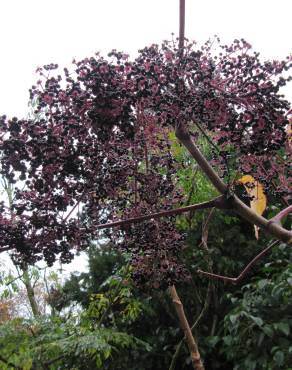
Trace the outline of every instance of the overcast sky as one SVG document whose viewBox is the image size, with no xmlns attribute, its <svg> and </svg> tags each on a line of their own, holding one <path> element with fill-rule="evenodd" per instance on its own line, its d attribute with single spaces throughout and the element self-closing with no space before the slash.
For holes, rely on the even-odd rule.
<svg viewBox="0 0 292 370">
<path fill-rule="evenodd" d="M 27 115 L 28 89 L 36 80 L 34 73 L 37 67 L 53 62 L 63 65 L 71 63 L 73 57 L 82 58 L 99 51 L 105 54 L 114 48 L 133 54 L 136 50 L 152 43 L 157 43 L 171 37 L 171 32 L 178 33 L 178 0 L 26 0 L 1 0 L 0 5 L 1 20 L 0 25 L 1 51 L 0 66 L 0 114 L 23 117 Z M 225 42 L 242 37 L 251 43 L 257 51 L 261 51 L 262 58 L 269 59 L 283 58 L 292 52 L 291 22 L 292 0 L 186 0 L 186 36 L 199 42 L 203 42 L 216 33 Z M 292 90 L 288 89 L 288 98 L 292 100 Z"/>
</svg>

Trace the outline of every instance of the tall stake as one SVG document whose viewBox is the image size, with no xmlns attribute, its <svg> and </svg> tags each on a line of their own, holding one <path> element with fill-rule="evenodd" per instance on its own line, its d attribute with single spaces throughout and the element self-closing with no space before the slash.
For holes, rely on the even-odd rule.
<svg viewBox="0 0 292 370">
<path fill-rule="evenodd" d="M 184 46 L 185 28 L 185 0 L 180 0 L 179 3 L 179 48 L 182 52 Z"/>
</svg>

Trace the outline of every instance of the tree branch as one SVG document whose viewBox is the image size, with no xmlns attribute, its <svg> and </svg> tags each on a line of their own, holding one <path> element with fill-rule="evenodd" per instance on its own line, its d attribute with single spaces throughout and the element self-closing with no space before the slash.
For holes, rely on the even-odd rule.
<svg viewBox="0 0 292 370">
<path fill-rule="evenodd" d="M 178 139 L 188 150 L 192 156 L 196 161 L 214 186 L 221 194 L 226 194 L 228 190 L 227 185 L 223 182 L 215 171 L 200 151 L 197 147 L 193 142 L 189 133 L 183 124 L 179 124 L 176 128 L 175 134 Z"/>
<path fill-rule="evenodd" d="M 224 196 L 220 196 L 208 201 L 188 206 L 175 209 L 167 210 L 136 217 L 131 218 L 97 225 L 97 229 L 102 229 L 114 227 L 123 225 L 127 224 L 136 223 L 143 221 L 149 220 L 150 219 L 154 219 L 162 217 L 176 215 L 187 212 L 202 209 L 213 208 L 213 207 L 217 208 L 222 209 L 228 208 L 228 204 L 225 201 Z"/>
<path fill-rule="evenodd" d="M 193 142 L 189 133 L 182 123 L 177 125 L 176 132 L 176 136 L 181 143 L 186 147 L 191 155 L 197 162 L 214 187 L 222 194 L 226 196 L 226 201 L 230 201 L 230 208 L 234 210 L 236 213 L 249 222 L 263 228 L 265 232 L 269 233 L 285 243 L 292 244 L 292 232 L 287 230 L 273 220 L 269 220 L 257 214 L 250 208 L 243 203 L 235 194 L 231 194 L 228 187 L 221 179 L 200 151 Z"/>
<path fill-rule="evenodd" d="M 280 221 L 289 214 L 292 213 L 292 205 L 291 205 L 287 207 L 281 211 L 275 216 L 271 219 L 270 218 L 269 222 L 272 222 L 270 221 L 280 224 Z"/>
<path fill-rule="evenodd" d="M 240 282 L 249 272 L 255 263 L 263 257 L 275 246 L 281 243 L 277 240 L 272 243 L 256 256 L 252 259 L 252 260 L 243 270 L 236 278 L 233 278 L 204 271 L 200 270 L 201 269 L 197 270 L 198 273 L 206 276 L 213 279 L 222 280 L 225 282 L 230 282 L 234 284 L 236 284 Z"/>
<path fill-rule="evenodd" d="M 202 309 L 193 325 L 192 324 L 191 329 L 192 333 L 193 331 L 197 326 L 207 309 L 209 305 L 210 301 L 211 290 L 212 286 L 214 288 L 213 284 L 214 283 L 209 280 L 208 285 L 207 292 L 204 304 Z M 214 210 L 212 207 L 211 211 L 208 216 L 206 221 L 203 226 L 203 232 L 201 246 L 202 244 L 208 253 L 209 253 L 207 245 L 208 233 L 208 226 Z M 173 355 L 169 370 L 174 370 L 175 368 L 176 362 L 179 355 L 180 350 L 186 339 L 185 335 L 177 345 L 176 348 L 174 355 Z M 209 259 L 208 263 L 211 273 L 212 271 L 212 264 L 210 260 Z"/>
<path fill-rule="evenodd" d="M 169 288 L 170 294 L 178 317 L 180 322 L 181 327 L 184 332 L 186 340 L 190 353 L 193 366 L 195 370 L 204 370 L 204 366 L 202 362 L 196 341 L 193 335 L 185 314 L 184 310 L 183 305 L 177 293 L 175 286 L 174 285 Z"/>
<path fill-rule="evenodd" d="M 235 212 L 249 222 L 258 226 L 262 228 L 266 232 L 274 236 L 278 239 L 288 244 L 292 244 L 292 232 L 287 230 L 277 223 L 272 220 L 268 220 L 265 218 L 255 213 L 251 208 L 246 205 L 235 195 L 231 199 L 231 203 L 233 208 Z"/>
<path fill-rule="evenodd" d="M 4 247 L 0 249 L 0 253 L 13 249 L 10 247 Z"/>
</svg>

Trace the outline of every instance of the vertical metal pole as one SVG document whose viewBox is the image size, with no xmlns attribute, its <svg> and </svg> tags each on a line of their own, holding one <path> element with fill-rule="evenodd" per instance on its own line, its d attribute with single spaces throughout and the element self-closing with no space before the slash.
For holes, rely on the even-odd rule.
<svg viewBox="0 0 292 370">
<path fill-rule="evenodd" d="M 184 46 L 185 28 L 185 0 L 179 0 L 179 49 L 181 49 L 182 50 Z"/>
</svg>

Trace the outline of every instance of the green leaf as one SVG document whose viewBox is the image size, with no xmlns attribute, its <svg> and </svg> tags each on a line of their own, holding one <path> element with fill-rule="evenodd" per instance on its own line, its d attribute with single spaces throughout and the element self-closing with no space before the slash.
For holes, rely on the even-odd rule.
<svg viewBox="0 0 292 370">
<path fill-rule="evenodd" d="M 27 359 L 25 363 L 23 365 L 23 370 L 30 370 L 32 366 L 32 359 L 30 358 L 31 359 Z"/>
<path fill-rule="evenodd" d="M 274 334 L 274 332 L 273 328 L 269 325 L 265 325 L 262 329 L 265 334 L 269 337 L 272 338 Z"/>
<path fill-rule="evenodd" d="M 101 358 L 99 357 L 101 356 L 96 356 L 95 360 L 96 364 L 97 369 L 98 368 L 101 368 L 103 363 L 102 362 Z"/>
<path fill-rule="evenodd" d="M 282 322 L 277 324 L 277 329 L 287 336 L 288 336 L 290 332 L 290 328 L 288 323 L 286 322 Z"/>
<path fill-rule="evenodd" d="M 258 281 L 257 285 L 258 284 L 259 289 L 262 289 L 270 282 L 266 279 L 261 279 L 263 280 Z"/>
<path fill-rule="evenodd" d="M 233 324 L 237 321 L 238 317 L 238 315 L 230 315 L 229 318 L 230 322 Z"/>
<path fill-rule="evenodd" d="M 258 339 L 257 344 L 259 346 L 261 346 L 262 343 L 264 338 L 264 334 L 265 333 L 261 332 Z"/>
<path fill-rule="evenodd" d="M 256 367 L 256 362 L 251 360 L 252 359 L 248 358 L 244 361 L 244 363 L 246 367 L 246 369 L 250 370 L 254 370 Z"/>
<path fill-rule="evenodd" d="M 250 317 L 252 321 L 254 321 L 256 325 L 261 326 L 263 325 L 263 321 L 260 317 L 256 317 L 251 315 L 248 317 Z"/>
<path fill-rule="evenodd" d="M 220 341 L 220 337 L 218 336 L 214 336 L 209 338 L 208 339 L 208 343 L 212 348 L 216 346 L 216 344 Z"/>
<path fill-rule="evenodd" d="M 223 339 L 224 343 L 228 346 L 232 345 L 231 344 L 233 339 L 232 336 L 228 335 L 227 337 L 226 335 Z"/>
<path fill-rule="evenodd" d="M 282 366 L 284 362 L 284 353 L 281 351 L 277 351 L 273 357 L 274 360 L 278 366 Z"/>
<path fill-rule="evenodd" d="M 106 349 L 104 353 L 104 358 L 107 359 L 110 357 L 111 351 L 110 349 Z"/>
</svg>

